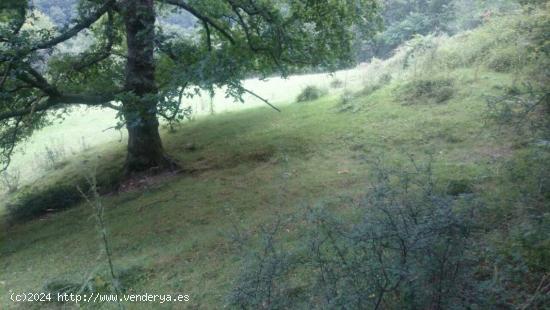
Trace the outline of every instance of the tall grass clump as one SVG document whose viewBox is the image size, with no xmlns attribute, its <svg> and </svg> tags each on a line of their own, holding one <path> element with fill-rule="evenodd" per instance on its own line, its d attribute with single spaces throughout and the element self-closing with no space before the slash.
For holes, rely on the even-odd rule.
<svg viewBox="0 0 550 310">
<path fill-rule="evenodd" d="M 8 224 L 19 223 L 29 221 L 42 216 L 68 209 L 77 205 L 81 202 L 83 198 L 78 188 L 89 190 L 89 183 L 79 170 L 76 175 L 70 176 L 63 174 L 59 175 L 60 179 L 53 178 L 47 182 L 21 186 L 15 194 L 10 197 L 6 204 L 7 213 L 6 219 Z M 97 189 L 100 193 L 104 194 L 114 190 L 118 185 L 120 181 L 120 169 L 116 168 L 116 161 L 108 165 L 104 165 L 98 170 L 97 181 L 98 182 Z"/>
<path fill-rule="evenodd" d="M 455 92 L 454 86 L 454 82 L 452 79 L 440 78 L 421 78 L 417 79 L 414 79 L 401 85 L 397 90 L 396 94 L 399 101 L 406 105 L 422 103 L 432 103 L 441 104 L 451 99 Z"/>
<path fill-rule="evenodd" d="M 49 213 L 66 209 L 80 202 L 81 198 L 74 185 L 71 184 L 67 185 L 58 185 L 45 188 L 35 192 L 34 189 L 22 189 L 15 198 L 6 204 L 7 212 L 7 220 L 9 223 L 24 222 Z"/>
<path fill-rule="evenodd" d="M 299 102 L 307 102 L 316 100 L 325 95 L 326 95 L 327 91 L 316 86 L 309 85 L 304 88 L 301 93 L 297 96 L 296 101 Z"/>
</svg>

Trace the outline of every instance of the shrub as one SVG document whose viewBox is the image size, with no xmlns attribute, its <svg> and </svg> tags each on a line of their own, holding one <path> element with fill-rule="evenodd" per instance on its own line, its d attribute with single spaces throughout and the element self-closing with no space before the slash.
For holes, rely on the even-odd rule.
<svg viewBox="0 0 550 310">
<path fill-rule="evenodd" d="M 388 73 L 384 73 L 373 82 L 369 83 L 367 83 L 361 91 L 359 91 L 358 95 L 363 96 L 367 96 L 373 93 L 387 85 L 392 81 L 392 75 Z"/>
<path fill-rule="evenodd" d="M 484 263 L 488 265 L 480 270 L 479 274 L 489 282 L 498 282 L 492 293 L 497 301 L 502 305 L 515 305 L 521 309 L 544 309 L 544 305 L 550 303 L 550 297 L 547 293 L 550 286 L 550 279 L 547 275 L 550 271 L 550 242 L 549 237 L 550 218 L 547 213 L 550 199 L 550 164 L 550 149 L 534 147 L 518 154 L 500 164 L 498 168 L 503 176 L 495 193 L 488 193 L 487 206 L 481 215 L 484 221 L 479 224 L 483 230 L 490 233 L 489 237 L 485 236 L 488 241 L 488 245 L 482 253 Z"/>
<path fill-rule="evenodd" d="M 275 224 L 270 227 L 265 226 L 261 228 L 262 235 L 260 247 L 260 251 L 249 250 L 241 273 L 236 281 L 236 285 L 228 297 L 229 303 L 243 309 L 288 309 L 292 307 L 296 301 L 292 299 L 291 285 L 284 280 L 295 264 L 293 256 L 277 247 L 275 239 L 281 227 L 281 221 L 279 218 Z M 238 242 L 239 247 L 247 246 L 241 240 L 233 240 Z"/>
<path fill-rule="evenodd" d="M 7 223 L 14 223 L 25 222 L 49 213 L 64 210 L 76 205 L 81 202 L 83 198 L 77 187 L 87 190 L 89 186 L 88 182 L 83 177 L 73 177 L 73 179 L 63 180 L 57 183 L 38 188 L 35 186 L 29 186 L 20 189 L 16 195 L 6 204 L 7 210 Z M 107 165 L 102 171 L 98 181 L 101 186 L 100 193 L 106 193 L 114 189 L 119 184 L 120 178 L 119 176 L 120 170 Z"/>
<path fill-rule="evenodd" d="M 314 227 L 293 253 L 280 253 L 276 245 L 270 244 L 270 251 L 260 250 L 256 252 L 258 264 L 248 266 L 239 279 L 233 294 L 242 297 L 230 299 L 232 305 L 243 308 L 296 308 L 297 303 L 308 303 L 308 308 L 349 309 L 399 309 L 403 308 L 434 309 L 447 308 L 466 304 L 472 287 L 469 283 L 472 263 L 469 252 L 471 225 L 468 218 L 458 208 L 462 200 L 447 196 L 434 186 L 430 165 L 412 172 L 394 173 L 378 164 L 372 188 L 354 209 L 353 220 L 344 221 L 324 207 L 310 208 L 306 215 L 307 227 Z M 291 274 L 301 274 L 301 280 L 309 282 L 296 290 L 289 279 Z M 266 301 L 272 299 L 287 303 L 274 306 Z"/>
<path fill-rule="evenodd" d="M 533 88 L 530 84 L 526 84 L 524 88 L 511 88 L 507 90 L 506 95 L 487 97 L 487 118 L 501 127 L 512 127 L 518 135 L 528 134 L 532 137 L 537 138 L 550 139 L 550 93 L 549 89 L 539 89 Z"/>
<path fill-rule="evenodd" d="M 380 85 L 376 84 L 370 85 L 372 84 L 370 84 L 366 86 L 361 90 L 360 90 L 358 94 L 361 96 L 368 96 L 376 91 L 380 89 Z"/>
<path fill-rule="evenodd" d="M 312 232 L 311 249 L 312 264 L 318 272 L 312 293 L 330 308 L 350 308 L 354 309 L 377 308 L 400 309 L 404 308 L 439 309 L 459 305 L 464 302 L 462 294 L 469 289 L 467 278 L 471 264 L 468 252 L 471 225 L 467 218 L 457 211 L 457 201 L 438 191 L 431 180 L 431 167 L 416 171 L 395 173 L 379 165 L 372 188 L 358 207 L 360 220 L 353 223 L 343 221 L 323 210 L 313 210 L 310 218 L 317 229 Z"/>
<path fill-rule="evenodd" d="M 8 218 L 8 222 L 23 222 L 48 213 L 65 209 L 80 202 L 82 198 L 74 185 L 59 185 L 43 189 L 39 191 L 24 191 L 19 194 L 15 201 L 7 204 Z"/>
<path fill-rule="evenodd" d="M 503 187 L 508 193 L 497 193 L 499 201 L 490 201 L 480 193 L 473 192 L 473 183 L 464 179 L 453 180 L 446 186 L 436 180 L 430 164 L 413 163 L 414 169 L 395 171 L 378 162 L 371 166 L 374 176 L 372 184 L 363 198 L 350 211 L 334 213 L 326 205 L 307 208 L 306 217 L 300 224 L 306 231 L 300 233 L 302 237 L 290 252 L 275 242 L 278 229 L 268 230 L 262 246 L 251 252 L 252 262 L 245 265 L 229 300 L 231 306 L 247 309 L 309 308 L 318 309 L 483 309 L 506 308 L 543 309 L 548 302 L 549 267 L 548 218 L 544 202 L 548 200 L 548 150 L 542 149 L 523 158 L 518 162 L 510 162 L 504 178 L 513 188 Z M 348 210 L 351 199 L 345 201 Z"/>
<path fill-rule="evenodd" d="M 508 72 L 512 71 L 516 67 L 520 67 L 519 60 L 521 55 L 518 55 L 518 51 L 513 48 L 502 48 L 493 52 L 491 56 L 487 59 L 487 67 L 492 70 L 498 72 Z"/>
<path fill-rule="evenodd" d="M 449 195 L 453 196 L 457 196 L 465 194 L 469 194 L 473 193 L 473 188 L 472 183 L 470 180 L 464 179 L 461 179 L 457 180 L 452 180 L 448 183 L 446 193 Z"/>
<path fill-rule="evenodd" d="M 309 86 L 305 87 L 302 91 L 297 97 L 297 102 L 306 102 L 315 100 L 326 94 L 326 90 L 321 89 L 315 86 Z"/>
<path fill-rule="evenodd" d="M 421 103 L 434 103 L 441 104 L 451 99 L 455 91 L 453 85 L 453 80 L 442 78 L 424 78 L 422 79 L 415 79 L 399 87 L 397 91 L 397 97 L 403 104 L 407 105 Z"/>
</svg>

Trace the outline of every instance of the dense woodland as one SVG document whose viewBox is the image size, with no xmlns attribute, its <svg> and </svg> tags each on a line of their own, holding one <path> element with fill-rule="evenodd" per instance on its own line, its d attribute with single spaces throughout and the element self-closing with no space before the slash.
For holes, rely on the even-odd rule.
<svg viewBox="0 0 550 310">
<path fill-rule="evenodd" d="M 185 0 L 4 0 L 0 5 L 0 253 L 0 309 L 132 308 L 136 309 L 548 309 L 550 301 L 550 4 L 543 0 L 345 0 L 341 1 Z M 124 296 L 144 293 L 185 297 L 183 301 L 129 302 Z M 64 293 L 108 298 L 78 303 L 56 298 Z M 25 292 L 42 293 L 43 301 L 13 300 Z"/>
</svg>

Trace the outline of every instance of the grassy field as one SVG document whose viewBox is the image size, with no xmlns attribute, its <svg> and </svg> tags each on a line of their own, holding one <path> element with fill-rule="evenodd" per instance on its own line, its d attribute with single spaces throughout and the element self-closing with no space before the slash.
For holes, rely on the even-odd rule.
<svg viewBox="0 0 550 310">
<path fill-rule="evenodd" d="M 185 122 L 173 132 L 163 131 L 167 152 L 175 157 L 189 173 L 148 178 L 128 191 L 105 195 L 102 199 L 114 266 L 131 292 L 166 293 L 182 292 L 191 296 L 185 306 L 192 309 L 217 309 L 226 306 L 226 298 L 243 263 L 243 252 L 231 242 L 236 226 L 253 239 L 258 236 L 261 226 L 277 217 L 291 217 L 303 213 L 306 207 L 322 203 L 345 213 L 350 201 L 359 199 L 372 178 L 371 162 L 379 159 L 394 167 L 409 167 L 411 157 L 421 163 L 431 160 L 438 185 L 444 187 L 458 180 L 467 180 L 476 192 L 497 195 L 515 186 L 500 173 L 501 163 L 529 150 L 532 146 L 502 135 L 495 124 L 487 120 L 486 96 L 503 94 L 505 88 L 515 84 L 515 72 L 497 72 L 485 66 L 470 65 L 458 66 L 439 74 L 419 74 L 411 69 L 402 70 L 402 53 L 391 59 L 337 74 L 349 90 L 366 89 L 344 96 L 341 88 L 314 102 L 291 103 L 303 87 L 313 84 L 328 88 L 332 78 L 325 75 L 296 76 L 286 80 L 275 79 L 265 84 L 249 80 L 249 86 L 276 103 L 282 104 L 282 112 L 278 113 L 249 101 L 240 107 L 251 107 L 242 111 L 227 111 Z M 0 301 L 2 308 L 60 308 L 60 304 L 13 304 L 8 300 L 9 292 L 41 291 L 50 281 L 66 281 L 80 283 L 89 278 L 100 285 L 109 281 L 107 264 L 101 248 L 92 208 L 85 203 L 63 212 L 52 212 L 38 219 L 5 228 L 1 236 Z M 124 157 L 124 135 L 119 143 L 120 134 L 102 130 L 113 125 L 112 113 L 102 111 L 76 112 L 73 119 L 40 132 L 21 149 L 26 151 L 16 161 L 31 189 L 51 184 L 66 184 L 95 170 L 120 167 Z M 412 102 L 406 95 L 411 83 L 425 79 L 453 81 L 451 93 L 440 103 L 432 102 L 433 93 Z M 31 165 L 33 156 L 55 140 L 67 149 L 66 163 L 56 169 L 45 171 Z M 290 248 L 306 229 L 298 222 L 288 222 L 280 237 Z M 461 40 L 466 45 L 480 38 L 486 29 L 469 37 L 443 38 L 442 54 Z M 216 112 L 233 109 L 216 97 Z M 150 309 L 148 304 L 128 304 L 128 309 Z M 162 309 L 180 309 L 172 304 L 155 305 Z M 385 73 L 393 75 L 391 79 L 380 82 Z M 88 146 L 80 148 L 82 136 Z M 498 182 L 499 192 L 493 189 Z"/>
<path fill-rule="evenodd" d="M 18 171 L 21 176 L 21 184 L 30 184 L 48 173 L 48 149 L 59 154 L 59 160 L 64 161 L 92 147 L 99 147 L 107 143 L 113 144 L 117 142 L 123 145 L 127 138 L 125 130 L 119 131 L 113 127 L 117 125 L 116 112 L 108 109 L 88 108 L 75 108 L 65 119 L 56 121 L 55 125 L 43 129 L 37 132 L 25 143 L 17 147 L 10 172 Z M 340 71 L 330 74 L 308 74 L 292 76 L 286 79 L 276 77 L 265 80 L 252 79 L 244 81 L 243 85 L 276 105 L 285 105 L 293 101 L 303 88 L 309 85 L 314 85 L 327 90 L 334 94 L 340 93 L 343 88 L 331 88 L 330 83 L 335 80 L 340 81 L 345 89 L 358 90 L 367 80 L 367 66 L 363 65 L 353 69 Z M 244 96 L 245 103 L 235 102 L 231 99 L 225 98 L 225 92 L 220 88 L 212 99 L 214 113 L 219 113 L 247 109 L 266 105 L 254 96 L 248 94 Z M 203 117 L 211 114 L 211 98 L 207 95 L 202 95 L 181 103 L 185 107 L 191 107 L 193 111 L 192 118 Z M 0 195 L 4 194 L 5 190 L 0 183 Z M 0 205 L 0 215 L 4 210 Z"/>
</svg>

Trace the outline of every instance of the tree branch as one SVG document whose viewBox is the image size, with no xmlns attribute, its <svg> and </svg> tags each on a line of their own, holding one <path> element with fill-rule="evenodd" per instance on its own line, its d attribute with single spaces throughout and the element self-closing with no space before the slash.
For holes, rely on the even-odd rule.
<svg viewBox="0 0 550 310">
<path fill-rule="evenodd" d="M 6 136 L 0 136 L 0 142 L 7 145 L 8 147 L 2 149 L 2 156 L 6 158 L 2 168 L 0 168 L 0 172 L 5 172 L 9 166 L 11 162 L 11 158 L 15 149 L 17 137 L 23 117 L 21 116 L 16 119 L 16 120 L 11 133 L 7 133 Z"/>
<path fill-rule="evenodd" d="M 111 108 L 116 110 L 120 110 L 120 107 L 109 103 L 115 99 L 115 95 L 113 94 L 96 95 L 86 94 L 65 94 L 55 97 L 51 97 L 39 104 L 32 104 L 22 109 L 11 111 L 0 114 L 0 121 L 12 118 L 25 116 L 36 112 L 45 111 L 60 105 L 67 104 L 81 104 L 89 106 L 102 106 Z"/>
<path fill-rule="evenodd" d="M 278 112 L 281 112 L 281 110 L 272 104 L 266 99 L 257 94 L 250 90 L 240 85 L 234 84 L 230 84 L 233 86 L 253 96 L 262 101 L 272 108 Z"/>
<path fill-rule="evenodd" d="M 7 118 L 14 117 L 21 114 L 25 115 L 29 112 L 37 111 L 36 107 L 45 110 L 51 108 L 56 105 L 63 104 L 83 104 L 93 106 L 103 106 L 120 111 L 121 107 L 109 103 L 115 99 L 115 94 L 104 94 L 100 95 L 92 94 L 63 94 L 54 86 L 48 83 L 48 81 L 37 71 L 29 65 L 26 65 L 27 73 L 19 75 L 18 79 L 31 86 L 40 90 L 49 97 L 45 104 L 38 107 L 34 106 L 32 110 L 27 109 L 11 112 L 18 114 L 10 116 L 3 117 L 4 114 L 0 114 L 0 120 Z"/>
<path fill-rule="evenodd" d="M 108 19 L 105 31 L 105 36 L 107 37 L 107 41 L 106 45 L 102 48 L 100 52 L 96 54 L 92 54 L 90 58 L 74 65 L 74 69 L 77 71 L 80 71 L 88 67 L 98 63 L 106 59 L 111 56 L 111 52 L 114 44 L 114 22 L 112 13 L 110 10 L 106 13 L 108 14 Z"/>
<path fill-rule="evenodd" d="M 63 33 L 56 37 L 44 42 L 38 44 L 31 48 L 30 52 L 35 51 L 41 49 L 45 49 L 50 48 L 71 38 L 75 36 L 84 29 L 88 28 L 106 13 L 109 9 L 113 8 L 116 1 L 114 0 L 109 0 L 95 12 L 89 16 L 83 19 L 67 31 Z"/>
<path fill-rule="evenodd" d="M 22 59 L 28 54 L 42 49 L 46 49 L 51 48 L 74 37 L 84 29 L 88 28 L 100 18 L 104 14 L 115 6 L 117 0 L 107 0 L 97 11 L 88 16 L 84 18 L 75 25 L 59 35 L 46 41 L 35 44 L 27 49 L 23 49 L 17 53 L 17 56 L 11 57 L 2 55 L 2 57 L 0 57 L 0 61 L 7 61 L 11 59 L 13 61 Z M 15 30 L 19 31 L 18 29 Z"/>
<path fill-rule="evenodd" d="M 47 95 L 51 97 L 57 97 L 61 95 L 59 91 L 53 86 L 49 84 L 47 80 L 37 71 L 29 65 L 25 63 L 27 72 L 20 74 L 17 78 L 32 87 L 39 89 Z"/>
<path fill-rule="evenodd" d="M 205 27 L 206 35 L 207 45 L 208 51 L 211 51 L 212 49 L 211 35 L 209 25 L 208 27 L 208 23 L 203 21 L 204 29 Z"/>
<path fill-rule="evenodd" d="M 213 19 L 208 16 L 204 15 L 194 8 L 182 0 L 159 0 L 159 1 L 173 5 L 181 8 L 188 12 L 200 20 L 210 25 L 214 28 L 219 32 L 231 42 L 231 44 L 235 44 L 235 40 L 229 32 L 221 26 Z"/>
</svg>

